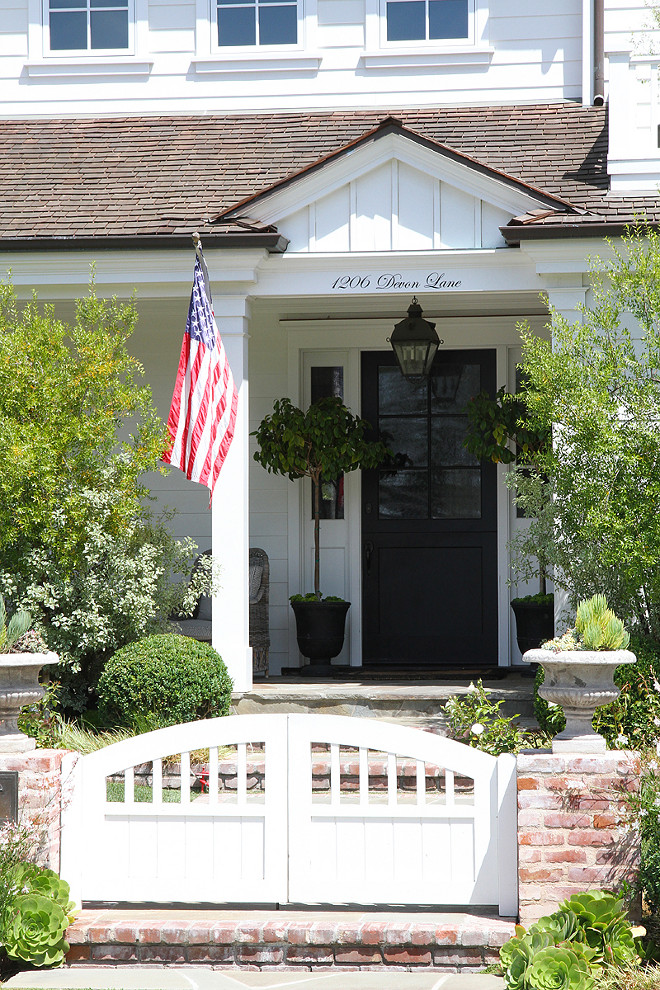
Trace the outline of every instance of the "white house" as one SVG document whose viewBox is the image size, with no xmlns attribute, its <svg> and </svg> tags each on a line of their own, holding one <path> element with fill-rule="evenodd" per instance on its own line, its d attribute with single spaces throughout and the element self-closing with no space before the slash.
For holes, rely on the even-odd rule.
<svg viewBox="0 0 660 990">
<path fill-rule="evenodd" d="M 312 585 L 310 489 L 269 475 L 251 460 L 250 432 L 281 395 L 301 405 L 330 390 L 406 449 L 409 465 L 395 475 L 350 475 L 323 525 L 323 590 L 352 600 L 343 663 L 512 665 L 519 657 L 510 621 L 507 540 L 520 524 L 503 481 L 504 468 L 478 466 L 460 444 L 465 404 L 480 388 L 514 387 L 521 319 L 547 334 L 545 298 L 571 319 L 589 296 L 589 257 L 602 251 L 602 235 L 618 236 L 636 215 L 660 221 L 660 113 L 658 36 L 650 9 L 635 0 L 556 0 L 552 5 L 501 0 L 0 0 L 0 273 L 10 269 L 19 292 L 53 300 L 64 316 L 85 288 L 94 261 L 99 292 L 126 297 L 137 289 L 140 324 L 132 345 L 145 366 L 162 416 L 167 415 L 188 303 L 194 254 L 190 234 L 200 230 L 211 275 L 216 315 L 240 392 L 237 433 L 208 512 L 208 493 L 176 472 L 153 481 L 160 502 L 178 508 L 177 528 L 212 550 L 222 565 L 222 589 L 214 603 L 214 640 L 240 690 L 251 684 L 247 597 L 248 546 L 263 546 L 271 563 L 271 672 L 300 662 L 287 596 Z M 397 371 L 387 339 L 415 295 L 443 340 L 428 388 L 411 389 Z"/>
</svg>

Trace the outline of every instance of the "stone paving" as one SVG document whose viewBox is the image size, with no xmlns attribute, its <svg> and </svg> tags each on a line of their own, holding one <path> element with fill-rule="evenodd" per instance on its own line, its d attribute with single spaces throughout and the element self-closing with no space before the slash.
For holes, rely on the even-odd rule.
<svg viewBox="0 0 660 990">
<path fill-rule="evenodd" d="M 514 932 L 514 921 L 486 915 L 427 912 L 397 912 L 278 910 L 94 910 L 89 908 L 81 912 L 67 934 L 71 947 L 66 963 L 84 968 L 91 966 L 145 964 L 191 965 L 261 969 L 283 968 L 301 971 L 358 970 L 400 971 L 423 970 L 439 973 L 477 972 L 498 959 L 499 948 Z"/>
<path fill-rule="evenodd" d="M 343 971 L 339 973 L 335 972 L 296 973 L 288 972 L 221 971 L 197 968 L 131 967 L 106 967 L 100 968 L 69 969 L 41 972 L 22 973 L 8 981 L 5 987 L 38 990 L 120 990 L 246 990 L 251 987 L 260 990 L 358 990 L 503 990 L 503 979 L 488 975 L 442 975 L 426 972 L 384 972 L 372 973 Z"/>
</svg>

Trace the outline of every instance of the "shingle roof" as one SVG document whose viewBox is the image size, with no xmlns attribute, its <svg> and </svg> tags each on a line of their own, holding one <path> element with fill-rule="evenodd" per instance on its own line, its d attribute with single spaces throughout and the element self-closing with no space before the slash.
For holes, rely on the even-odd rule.
<svg viewBox="0 0 660 990">
<path fill-rule="evenodd" d="M 204 227 L 205 221 L 336 151 L 376 127 L 388 111 L 367 109 L 329 112 L 240 115 L 164 116 L 91 119 L 7 120 L 0 122 L 0 239 L 49 238 L 115 238 L 139 236 L 165 240 Z M 660 219 L 658 198 L 620 199 L 608 194 L 606 110 L 566 102 L 547 105 L 441 108 L 392 111 L 407 129 L 441 144 L 609 221 L 619 222 L 643 211 L 652 219 Z"/>
</svg>

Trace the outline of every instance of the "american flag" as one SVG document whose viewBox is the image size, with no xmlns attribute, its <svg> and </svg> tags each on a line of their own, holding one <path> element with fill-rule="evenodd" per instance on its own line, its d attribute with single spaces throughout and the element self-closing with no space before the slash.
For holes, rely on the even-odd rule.
<svg viewBox="0 0 660 990">
<path fill-rule="evenodd" d="M 210 489 L 212 501 L 215 484 L 233 437 L 237 414 L 238 394 L 224 348 L 214 318 L 208 275 L 200 246 L 197 251 L 191 298 L 167 427 L 170 438 L 170 448 L 163 456 L 164 461 L 183 470 L 188 479 L 201 483 Z"/>
</svg>

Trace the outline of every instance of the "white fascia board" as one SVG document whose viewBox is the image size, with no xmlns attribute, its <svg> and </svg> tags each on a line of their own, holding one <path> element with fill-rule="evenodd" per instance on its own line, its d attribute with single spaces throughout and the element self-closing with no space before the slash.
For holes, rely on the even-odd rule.
<svg viewBox="0 0 660 990">
<path fill-rule="evenodd" d="M 251 215 L 265 223 L 274 223 L 395 158 L 441 181 L 445 181 L 467 193 L 484 200 L 514 216 L 547 205 L 545 201 L 511 187 L 508 183 L 477 171 L 468 165 L 457 162 L 442 153 L 422 146 L 400 134 L 390 134 L 346 152 L 343 156 L 292 182 L 284 188 L 265 195 L 253 208 L 247 207 Z M 241 210 L 233 210 L 229 215 L 238 214 Z"/>
<path fill-rule="evenodd" d="M 417 294 L 441 297 L 444 292 L 503 292 L 538 291 L 543 288 L 534 264 L 520 251 L 507 248 L 394 253 L 383 252 L 344 254 L 271 255 L 260 271 L 257 295 L 262 297 L 303 296 L 329 296 L 344 299 L 359 295 Z M 337 281 L 348 275 L 363 282 L 345 287 Z M 429 285 L 427 276 L 438 275 L 438 282 L 460 283 L 456 285 Z M 378 281 L 383 274 L 396 276 L 394 284 L 386 279 Z"/>
<path fill-rule="evenodd" d="M 189 294 L 192 283 L 195 255 L 193 250 L 122 250 L 77 251 L 73 250 L 17 252 L 5 251 L 0 244 L 0 278 L 10 271 L 12 283 L 22 296 L 21 290 L 44 287 L 54 298 L 66 298 L 87 288 L 90 282 L 92 264 L 95 269 L 95 285 L 105 293 L 114 292 L 122 296 L 130 295 L 135 289 L 139 297 L 148 298 Z M 227 250 L 208 248 L 205 254 L 213 288 L 220 293 L 228 284 L 234 293 L 239 285 L 247 291 L 257 283 L 259 266 L 268 255 L 264 249 Z"/>
<path fill-rule="evenodd" d="M 521 241 L 520 252 L 531 259 L 539 275 L 548 274 L 588 274 L 591 269 L 591 259 L 600 258 L 608 262 L 613 256 L 612 250 L 603 238 L 578 238 L 554 239 L 550 241 Z"/>
</svg>

